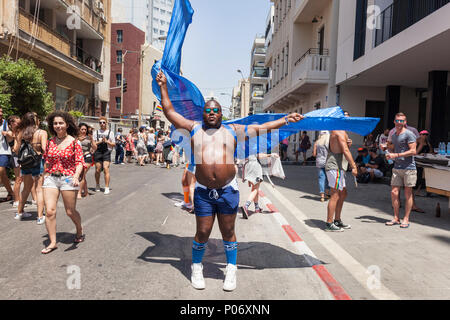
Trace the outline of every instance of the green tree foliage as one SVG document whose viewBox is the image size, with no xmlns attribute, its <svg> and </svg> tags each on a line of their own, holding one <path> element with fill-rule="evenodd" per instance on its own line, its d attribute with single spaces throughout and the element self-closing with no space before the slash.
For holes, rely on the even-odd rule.
<svg viewBox="0 0 450 320">
<path fill-rule="evenodd" d="M 45 81 L 43 69 L 38 68 L 32 60 L 22 59 L 15 61 L 7 56 L 5 56 L 0 59 L 0 103 L 3 109 L 4 117 L 6 118 L 11 115 L 16 115 L 21 116 L 29 112 L 33 111 L 37 113 L 40 119 L 44 119 L 53 109 L 54 104 L 51 93 L 47 91 L 47 86 Z"/>
</svg>

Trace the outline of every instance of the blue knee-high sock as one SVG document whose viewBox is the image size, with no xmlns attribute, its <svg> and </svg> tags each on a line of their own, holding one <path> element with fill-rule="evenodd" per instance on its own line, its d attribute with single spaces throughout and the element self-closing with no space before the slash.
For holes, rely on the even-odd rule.
<svg viewBox="0 0 450 320">
<path fill-rule="evenodd" d="M 223 241 L 225 252 L 227 260 L 227 264 L 231 264 L 236 265 L 237 257 L 237 242 L 233 242 Z"/>
<path fill-rule="evenodd" d="M 201 263 L 203 258 L 207 243 L 199 243 L 194 240 L 193 242 L 192 251 L 192 262 L 195 263 Z"/>
</svg>

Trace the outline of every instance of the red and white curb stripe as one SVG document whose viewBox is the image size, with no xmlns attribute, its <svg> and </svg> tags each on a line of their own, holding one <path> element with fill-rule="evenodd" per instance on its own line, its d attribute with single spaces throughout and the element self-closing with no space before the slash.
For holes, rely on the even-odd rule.
<svg viewBox="0 0 450 320">
<path fill-rule="evenodd" d="M 338 283 L 312 251 L 308 246 L 295 231 L 275 206 L 271 203 L 270 199 L 266 197 L 263 191 L 259 189 L 259 197 L 267 208 L 271 211 L 273 216 L 290 239 L 300 254 L 304 256 L 304 257 L 311 267 L 328 288 L 330 292 L 336 300 L 351 300 L 350 296 L 345 291 L 342 286 Z"/>
</svg>

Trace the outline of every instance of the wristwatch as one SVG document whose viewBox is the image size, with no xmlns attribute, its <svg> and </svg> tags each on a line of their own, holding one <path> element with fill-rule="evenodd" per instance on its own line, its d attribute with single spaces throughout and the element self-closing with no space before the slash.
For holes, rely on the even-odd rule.
<svg viewBox="0 0 450 320">
<path fill-rule="evenodd" d="M 289 124 L 288 116 L 285 116 L 285 119 L 286 125 L 290 125 Z"/>
</svg>

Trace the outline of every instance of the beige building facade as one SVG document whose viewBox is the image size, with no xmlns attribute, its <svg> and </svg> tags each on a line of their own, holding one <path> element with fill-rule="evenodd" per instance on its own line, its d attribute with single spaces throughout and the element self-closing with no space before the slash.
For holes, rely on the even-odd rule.
<svg viewBox="0 0 450 320">
<path fill-rule="evenodd" d="M 52 93 L 55 103 L 55 109 L 72 110 L 78 110 L 89 116 L 105 115 L 108 109 L 109 95 L 109 63 L 110 55 L 109 42 L 104 39 L 109 39 L 110 27 L 109 20 L 111 9 L 110 0 L 11 0 L 1 2 L 0 25 L 0 54 L 9 54 L 13 59 L 20 58 L 32 59 L 37 66 L 43 68 L 48 90 Z"/>
<path fill-rule="evenodd" d="M 163 52 L 157 48 L 149 44 L 142 45 L 143 62 L 142 65 L 142 87 L 141 94 L 142 116 L 146 124 L 150 124 L 151 127 L 155 128 L 159 127 L 165 130 L 169 129 L 171 125 L 162 111 L 155 110 L 157 106 L 160 105 L 158 100 L 154 94 L 152 88 L 152 83 L 153 79 L 151 74 L 151 70 L 155 62 L 162 59 Z"/>
</svg>

